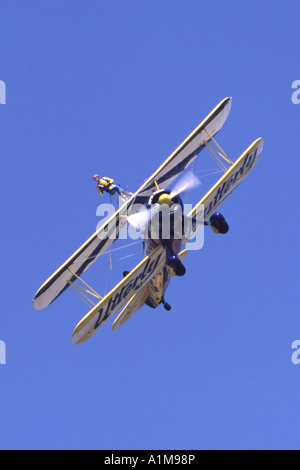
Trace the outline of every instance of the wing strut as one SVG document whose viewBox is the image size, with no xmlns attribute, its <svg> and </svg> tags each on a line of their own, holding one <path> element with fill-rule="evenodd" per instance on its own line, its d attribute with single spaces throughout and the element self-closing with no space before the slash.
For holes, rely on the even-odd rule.
<svg viewBox="0 0 300 470">
<path fill-rule="evenodd" d="M 205 127 L 205 131 L 208 135 L 210 139 L 211 140 L 212 140 L 219 150 L 221 152 L 217 152 L 224 160 L 231 165 L 232 167 L 233 163 L 226 154 L 225 152 L 220 146 L 214 138 Z M 205 143 L 206 144 L 207 144 L 206 140 Z"/>
<path fill-rule="evenodd" d="M 74 290 L 75 294 L 83 300 L 86 304 L 90 306 L 90 305 L 94 306 L 96 305 L 88 296 L 84 294 L 84 292 L 89 295 L 97 299 L 98 301 L 103 299 L 95 290 L 84 281 L 73 271 L 69 268 L 68 269 L 68 270 L 79 281 L 83 284 L 83 286 L 79 284 L 79 285 L 74 282 L 70 280 L 67 281 L 70 286 Z"/>
</svg>

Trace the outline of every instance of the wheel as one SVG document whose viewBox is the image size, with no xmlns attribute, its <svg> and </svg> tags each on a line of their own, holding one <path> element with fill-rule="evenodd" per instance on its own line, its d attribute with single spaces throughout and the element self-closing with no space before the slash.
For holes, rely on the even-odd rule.
<svg viewBox="0 0 300 470">
<path fill-rule="evenodd" d="M 184 266 L 180 260 L 177 256 L 173 255 L 174 256 L 169 257 L 166 264 L 174 270 L 177 276 L 183 276 L 186 272 L 186 270 Z"/>
<path fill-rule="evenodd" d="M 210 224 L 212 229 L 214 233 L 226 234 L 229 230 L 229 226 L 224 217 L 221 213 L 217 212 L 216 211 L 210 218 Z"/>
</svg>

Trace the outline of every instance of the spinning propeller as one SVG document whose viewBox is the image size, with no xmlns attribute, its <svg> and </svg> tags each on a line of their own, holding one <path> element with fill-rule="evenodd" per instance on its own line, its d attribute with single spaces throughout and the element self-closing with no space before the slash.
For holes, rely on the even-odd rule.
<svg viewBox="0 0 300 470">
<path fill-rule="evenodd" d="M 201 181 L 191 172 L 187 172 L 178 182 L 170 193 L 164 192 L 160 195 L 157 202 L 148 208 L 144 207 L 141 211 L 131 215 L 127 218 L 129 224 L 130 224 L 137 229 L 141 229 L 145 227 L 151 218 L 161 210 L 163 205 L 170 207 L 173 201 L 176 197 L 184 195 L 188 191 L 192 190 L 201 185 Z"/>
<path fill-rule="evenodd" d="M 201 185 L 201 182 L 198 177 L 197 177 L 191 172 L 187 172 L 177 183 L 171 192 L 170 197 L 172 199 L 178 196 L 182 196 L 183 195 L 188 191 L 194 189 L 195 189 Z"/>
</svg>

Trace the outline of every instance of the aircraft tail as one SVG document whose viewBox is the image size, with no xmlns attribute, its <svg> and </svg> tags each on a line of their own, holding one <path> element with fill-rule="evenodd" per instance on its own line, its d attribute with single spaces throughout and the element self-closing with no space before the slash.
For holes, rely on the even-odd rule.
<svg viewBox="0 0 300 470">
<path fill-rule="evenodd" d="M 127 321 L 135 312 L 143 306 L 147 298 L 148 294 L 148 286 L 147 284 L 132 297 L 118 316 L 114 322 L 112 326 L 112 330 L 114 331 Z"/>
</svg>

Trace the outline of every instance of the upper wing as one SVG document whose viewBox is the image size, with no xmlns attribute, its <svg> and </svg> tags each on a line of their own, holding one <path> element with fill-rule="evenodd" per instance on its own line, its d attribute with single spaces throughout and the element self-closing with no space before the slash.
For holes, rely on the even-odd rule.
<svg viewBox="0 0 300 470">
<path fill-rule="evenodd" d="M 152 193 L 156 188 L 155 182 L 164 189 L 168 187 L 180 173 L 186 169 L 188 165 L 192 162 L 205 146 L 205 142 L 210 141 L 209 134 L 214 137 L 224 125 L 230 111 L 232 99 L 228 97 L 219 103 L 213 110 L 198 126 L 176 150 L 171 155 L 161 166 L 139 189 L 135 195 L 135 203 L 145 204 Z M 207 128 L 209 135 L 205 130 Z"/>
<path fill-rule="evenodd" d="M 51 276 L 47 280 L 41 287 L 36 294 L 33 300 L 33 305 L 35 309 L 42 309 L 46 307 L 51 303 L 69 287 L 69 281 L 74 282 L 99 256 L 106 251 L 117 238 L 121 229 L 127 222 L 127 215 L 135 211 L 134 204 L 145 204 L 156 187 L 155 182 L 166 189 L 172 182 L 194 159 L 205 146 L 204 142 L 210 140 L 208 135 L 214 136 L 222 127 L 228 116 L 231 106 L 231 98 L 226 98 L 217 105 L 214 109 L 160 167 L 138 190 L 107 222 L 101 227 Z M 208 130 L 209 134 L 204 130 Z"/>
</svg>

